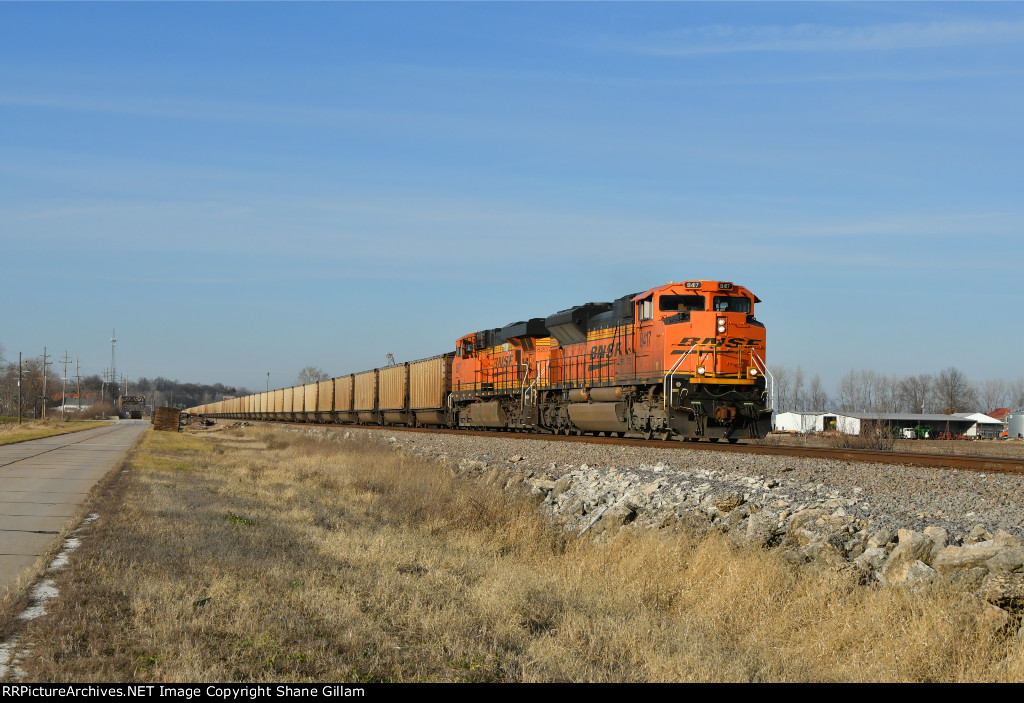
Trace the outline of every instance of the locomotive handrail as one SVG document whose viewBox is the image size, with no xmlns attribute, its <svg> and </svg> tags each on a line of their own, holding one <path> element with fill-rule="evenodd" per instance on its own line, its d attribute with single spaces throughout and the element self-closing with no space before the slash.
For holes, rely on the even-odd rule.
<svg viewBox="0 0 1024 703">
<path fill-rule="evenodd" d="M 663 407 L 667 409 L 667 407 L 671 400 L 671 395 L 674 383 L 674 376 L 683 361 L 696 349 L 698 349 L 697 363 L 699 364 L 704 356 L 711 355 L 713 358 L 712 363 L 713 367 L 717 367 L 717 355 L 718 351 L 717 347 L 712 345 L 709 349 L 703 349 L 704 345 L 698 341 L 690 347 L 675 363 L 672 367 L 666 374 L 663 381 Z M 742 349 L 738 349 L 734 351 L 738 357 L 737 362 L 742 369 Z M 765 371 L 766 374 L 773 383 L 770 372 Z M 739 371 L 737 376 L 742 378 L 742 371 Z M 751 350 L 752 357 L 756 356 L 755 352 Z M 764 365 L 763 360 L 760 364 Z M 754 363 L 755 368 L 758 366 Z"/>
<path fill-rule="evenodd" d="M 667 410 L 672 391 L 675 372 L 684 360 L 698 345 L 695 343 L 678 359 L 669 372 L 664 378 L 663 397 L 663 409 Z"/>
<path fill-rule="evenodd" d="M 517 366 L 526 368 L 525 374 L 523 374 L 520 386 L 521 404 L 521 410 L 525 409 L 525 404 L 526 382 L 529 377 L 530 371 L 530 367 L 528 362 L 522 362 Z"/>
<path fill-rule="evenodd" d="M 774 378 L 764 361 L 757 354 L 755 350 L 751 349 L 751 354 L 755 361 L 760 363 L 760 371 L 767 377 L 769 382 L 768 391 L 768 400 L 766 410 L 774 411 Z"/>
<path fill-rule="evenodd" d="M 524 391 L 521 409 L 525 407 L 525 391 L 530 391 L 535 392 L 535 386 L 539 383 L 543 376 L 543 372 L 539 363 L 537 369 L 537 374 L 528 388 Z M 548 359 L 544 365 L 545 370 L 549 370 L 551 361 Z"/>
</svg>

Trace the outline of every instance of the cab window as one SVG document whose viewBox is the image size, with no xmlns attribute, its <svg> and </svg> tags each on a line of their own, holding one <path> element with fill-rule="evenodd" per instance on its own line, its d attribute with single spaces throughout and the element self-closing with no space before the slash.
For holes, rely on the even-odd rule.
<svg viewBox="0 0 1024 703">
<path fill-rule="evenodd" d="M 750 299 L 742 296 L 716 296 L 714 299 L 714 310 L 718 312 L 732 312 L 749 313 L 751 308 Z"/>
<path fill-rule="evenodd" d="M 705 311 L 705 298 L 701 295 L 662 295 L 659 300 L 659 310 L 663 312 L 680 312 Z"/>
<path fill-rule="evenodd" d="M 638 319 L 644 321 L 653 319 L 653 298 L 648 298 L 638 303 Z"/>
</svg>

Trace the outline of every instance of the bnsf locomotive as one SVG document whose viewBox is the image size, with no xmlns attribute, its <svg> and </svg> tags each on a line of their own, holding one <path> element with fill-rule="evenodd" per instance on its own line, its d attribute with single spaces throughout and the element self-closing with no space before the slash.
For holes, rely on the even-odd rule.
<svg viewBox="0 0 1024 703">
<path fill-rule="evenodd" d="M 247 419 L 529 430 L 563 433 L 639 433 L 646 437 L 739 441 L 762 436 L 770 430 L 771 412 L 766 383 L 765 327 L 753 317 L 759 298 L 743 287 L 727 282 L 698 280 L 671 283 L 607 303 L 588 303 L 553 314 L 465 335 L 456 341 L 455 352 L 323 381 L 227 400 L 189 409 L 193 415 Z"/>
</svg>

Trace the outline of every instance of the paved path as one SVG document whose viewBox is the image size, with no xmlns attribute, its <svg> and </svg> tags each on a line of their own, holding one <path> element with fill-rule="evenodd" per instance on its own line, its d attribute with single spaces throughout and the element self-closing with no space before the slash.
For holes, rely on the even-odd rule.
<svg viewBox="0 0 1024 703">
<path fill-rule="evenodd" d="M 0 447 L 0 593 L 6 592 L 14 583 L 20 574 L 51 546 L 65 525 L 78 511 L 91 487 L 121 460 L 150 423 L 141 421 L 120 421 L 116 425 L 8 445 Z"/>
</svg>

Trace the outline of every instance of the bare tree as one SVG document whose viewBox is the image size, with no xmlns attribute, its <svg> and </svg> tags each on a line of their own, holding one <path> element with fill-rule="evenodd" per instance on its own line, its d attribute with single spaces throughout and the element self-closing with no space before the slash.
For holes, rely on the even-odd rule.
<svg viewBox="0 0 1024 703">
<path fill-rule="evenodd" d="M 859 410 L 856 406 L 857 400 L 857 380 L 855 371 L 851 370 L 841 378 L 838 387 L 838 409 L 847 412 L 855 412 Z"/>
<path fill-rule="evenodd" d="M 928 408 L 932 407 L 932 402 L 934 379 L 930 374 L 919 374 L 921 375 L 904 377 L 896 384 L 899 401 L 899 406 L 904 412 L 917 413 L 925 413 Z"/>
<path fill-rule="evenodd" d="M 327 380 L 331 377 L 326 371 L 314 366 L 307 366 L 300 371 L 297 378 L 297 383 L 301 385 Z"/>
<path fill-rule="evenodd" d="M 848 412 L 877 412 L 875 397 L 876 388 L 878 385 L 875 372 L 868 370 L 851 370 L 841 379 L 838 387 L 839 401 L 839 409 Z"/>
<path fill-rule="evenodd" d="M 773 400 L 773 406 L 776 413 L 785 412 L 790 410 L 791 382 L 789 370 L 785 367 L 780 365 L 774 365 L 769 368 L 773 382 L 774 397 Z"/>
<path fill-rule="evenodd" d="M 878 374 L 869 370 L 868 377 L 872 387 L 872 412 L 881 413 L 893 413 L 897 412 L 899 405 L 898 383 L 895 376 L 891 377 L 885 374 Z"/>
<path fill-rule="evenodd" d="M 806 401 L 804 385 L 804 373 L 801 366 L 798 365 L 797 370 L 793 373 L 792 390 L 792 397 L 791 401 L 793 410 L 802 411 L 806 410 Z"/>
<path fill-rule="evenodd" d="M 44 370 L 42 357 L 25 358 L 22 365 L 21 406 L 22 415 L 26 417 L 38 417 L 41 412 L 43 403 L 43 378 Z M 3 414 L 18 415 L 17 399 L 18 368 L 16 363 L 7 363 L 0 372 L 0 384 L 3 388 L 0 399 L 3 403 Z M 59 378 L 54 370 L 47 368 L 45 370 L 47 381 L 51 388 L 59 389 Z"/>
<path fill-rule="evenodd" d="M 999 407 L 1005 402 L 1008 394 L 1008 388 L 1006 382 L 1002 379 L 989 379 L 979 384 L 978 393 L 982 406 L 982 411 L 987 413 L 992 411 Z"/>
<path fill-rule="evenodd" d="M 964 373 L 955 367 L 949 367 L 938 374 L 935 385 L 939 411 L 946 414 L 951 414 L 971 410 L 977 403 L 977 395 L 973 386 Z"/>
<path fill-rule="evenodd" d="M 1008 393 L 1008 399 L 1013 410 L 1024 408 L 1024 377 L 1018 377 L 1010 386 Z"/>
<path fill-rule="evenodd" d="M 816 374 L 811 381 L 807 393 L 807 398 L 808 410 L 815 412 L 825 412 L 829 401 L 828 396 L 821 381 L 820 376 Z"/>
<path fill-rule="evenodd" d="M 0 415 L 16 415 L 17 383 L 17 370 L 15 364 L 6 364 L 0 360 Z"/>
</svg>

